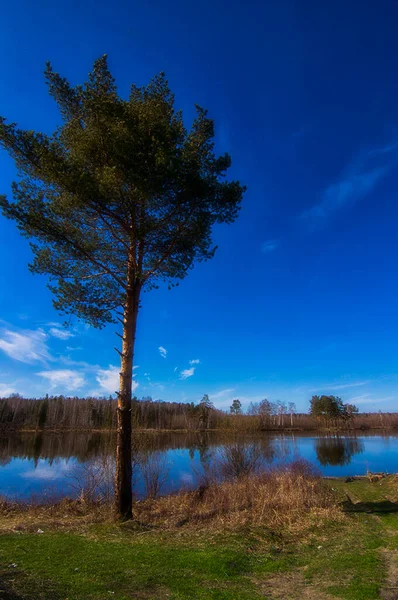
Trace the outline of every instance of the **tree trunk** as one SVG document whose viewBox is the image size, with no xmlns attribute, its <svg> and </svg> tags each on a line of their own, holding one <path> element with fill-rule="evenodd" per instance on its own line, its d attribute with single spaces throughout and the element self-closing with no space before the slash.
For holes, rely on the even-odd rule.
<svg viewBox="0 0 398 600">
<path fill-rule="evenodd" d="M 123 326 L 123 338 L 121 360 L 120 383 L 120 389 L 118 397 L 117 418 L 116 478 L 115 483 L 115 505 L 117 518 L 121 520 L 129 520 L 132 516 L 132 415 L 131 411 L 132 403 L 133 361 L 137 319 L 139 304 L 140 287 L 138 283 L 133 281 L 133 273 L 129 272 L 131 276 L 128 286 L 124 311 Z"/>
</svg>

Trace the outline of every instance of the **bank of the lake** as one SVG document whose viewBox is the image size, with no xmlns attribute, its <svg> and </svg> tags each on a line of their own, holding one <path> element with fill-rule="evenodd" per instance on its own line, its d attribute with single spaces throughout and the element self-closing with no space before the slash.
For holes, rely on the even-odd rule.
<svg viewBox="0 0 398 600">
<path fill-rule="evenodd" d="M 224 515 L 221 508 L 201 519 L 196 518 L 203 509 L 194 493 L 178 499 L 179 510 L 187 510 L 187 502 L 195 505 L 184 522 L 167 519 L 168 514 L 176 511 L 176 497 L 154 501 L 136 513 L 136 521 L 119 525 L 111 522 L 108 517 L 87 507 L 63 503 L 60 507 L 25 508 L 3 504 L 0 511 L 0 599 L 5 600 L 94 600 L 161 599 L 180 600 L 184 599 L 211 600 L 303 599 L 325 600 L 336 598 L 351 600 L 395 599 L 398 581 L 398 478 L 394 475 L 373 483 L 365 479 L 347 483 L 343 480 L 316 483 L 306 482 L 299 473 L 290 480 L 272 481 L 272 490 L 266 492 L 271 511 L 257 514 L 260 503 L 242 512 L 242 506 L 230 505 Z M 276 492 L 289 489 L 297 504 L 285 500 Z M 295 486 L 301 486 L 300 492 L 305 495 L 305 504 L 300 502 L 301 495 L 294 496 Z M 207 501 L 217 504 L 217 497 L 212 496 Z M 238 489 L 240 501 L 245 501 Z M 259 495 L 265 491 L 259 486 Z"/>
<path fill-rule="evenodd" d="M 257 433 L 268 434 L 286 434 L 295 433 L 312 434 L 316 433 L 323 434 L 356 434 L 382 432 L 390 433 L 398 432 L 398 427 L 393 427 L 377 425 L 362 428 L 351 425 L 337 426 L 327 426 L 320 424 L 316 427 L 270 427 L 261 430 L 229 427 L 209 428 L 205 430 L 201 429 L 177 428 L 179 429 L 167 428 L 133 428 L 133 434 L 152 434 L 161 435 L 165 433 L 180 434 L 242 434 L 240 435 Z M 6 435 L 10 433 L 56 434 L 71 433 L 99 433 L 110 434 L 115 433 L 115 428 L 75 427 L 50 427 L 42 428 L 38 427 L 34 428 L 16 427 L 5 426 L 0 424 L 0 435 Z"/>
</svg>

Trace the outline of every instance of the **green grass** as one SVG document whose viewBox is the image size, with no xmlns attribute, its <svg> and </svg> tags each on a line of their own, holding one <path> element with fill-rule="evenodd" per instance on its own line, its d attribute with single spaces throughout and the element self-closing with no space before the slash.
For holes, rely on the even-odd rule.
<svg viewBox="0 0 398 600">
<path fill-rule="evenodd" d="M 321 531 L 315 523 L 301 532 L 283 531 L 275 533 L 259 528 L 249 528 L 236 532 L 223 533 L 210 530 L 178 529 L 167 531 L 143 531 L 134 526 L 105 524 L 85 526 L 81 531 L 50 526 L 43 533 L 7 532 L 7 518 L 0 519 L 0 600 L 100 600 L 112 598 L 116 600 L 146 599 L 249 600 L 272 598 L 372 600 L 381 597 L 381 590 L 386 584 L 388 572 L 386 556 L 396 556 L 398 552 L 398 482 L 389 477 L 380 483 L 332 481 L 328 483 L 340 500 L 346 501 L 347 517 L 338 521 L 329 521 Z"/>
<path fill-rule="evenodd" d="M 124 600 L 132 597 L 133 592 L 137 598 L 158 598 L 162 596 L 172 598 L 214 598 L 221 599 L 233 597 L 247 599 L 255 597 L 252 592 L 253 586 L 244 575 L 251 570 L 251 559 L 243 545 L 210 544 L 209 548 L 200 543 L 195 544 L 178 541 L 173 542 L 160 536 L 135 536 L 107 534 L 105 529 L 101 536 L 91 537 L 74 534 L 56 533 L 22 536 L 3 536 L 0 540 L 0 554 L 2 561 L 17 563 L 20 572 L 34 577 L 22 582 L 25 590 L 32 586 L 37 578 L 51 582 L 51 587 L 67 594 L 69 599 L 93 598 L 98 599 L 113 597 L 118 600 Z M 11 570 L 14 579 L 16 569 Z"/>
</svg>

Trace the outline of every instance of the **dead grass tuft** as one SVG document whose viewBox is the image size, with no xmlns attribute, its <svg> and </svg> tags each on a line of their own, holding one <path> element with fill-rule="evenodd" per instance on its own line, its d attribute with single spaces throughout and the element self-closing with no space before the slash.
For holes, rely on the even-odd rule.
<svg viewBox="0 0 398 600">
<path fill-rule="evenodd" d="M 82 494 L 80 498 L 74 500 L 66 498 L 58 502 L 50 503 L 22 502 L 0 499 L 0 533 L 19 532 L 35 533 L 46 528 L 57 529 L 62 529 L 70 531 L 85 529 L 89 524 L 111 521 L 113 513 L 111 505 L 107 503 L 90 501 Z"/>
<path fill-rule="evenodd" d="M 264 526 L 278 529 L 287 528 L 298 531 L 301 527 L 317 526 L 326 519 L 341 519 L 341 512 L 329 487 L 318 477 L 290 470 L 271 472 L 243 477 L 226 482 L 203 485 L 193 492 L 182 493 L 153 500 L 147 500 L 137 503 L 135 513 L 139 520 L 163 528 L 170 528 L 187 526 L 235 529 L 246 526 Z"/>
</svg>

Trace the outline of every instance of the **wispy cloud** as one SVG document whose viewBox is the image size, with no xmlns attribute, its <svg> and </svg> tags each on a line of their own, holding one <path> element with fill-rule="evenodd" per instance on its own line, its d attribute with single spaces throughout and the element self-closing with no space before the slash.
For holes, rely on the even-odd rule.
<svg viewBox="0 0 398 600">
<path fill-rule="evenodd" d="M 56 389 L 61 390 L 67 394 L 72 391 L 76 391 L 84 386 L 86 382 L 83 374 L 79 372 L 68 369 L 61 369 L 57 370 L 51 370 L 38 372 L 37 374 L 49 381 L 51 389 Z"/>
<path fill-rule="evenodd" d="M 356 387 L 364 386 L 372 382 L 372 380 L 368 379 L 370 380 L 363 380 L 354 382 L 337 384 L 325 384 L 322 386 L 320 386 L 324 389 L 329 390 L 341 390 Z"/>
<path fill-rule="evenodd" d="M 48 337 L 41 329 L 35 330 L 22 330 L 18 331 L 7 329 L 3 329 L 0 333 L 0 350 L 6 353 L 9 357 L 21 362 L 29 364 L 40 362 L 44 363 L 52 359 L 48 350 L 47 341 Z"/>
<path fill-rule="evenodd" d="M 371 193 L 390 170 L 397 162 L 398 142 L 382 147 L 360 152 L 342 173 L 339 179 L 328 186 L 323 193 L 321 201 L 302 213 L 301 218 L 313 227 L 321 226 L 334 214 L 345 207 L 354 204 Z"/>
<path fill-rule="evenodd" d="M 393 142 L 395 143 L 388 144 L 384 146 L 370 150 L 369 153 L 370 156 L 376 156 L 380 155 L 389 154 L 398 150 L 398 142 Z"/>
<path fill-rule="evenodd" d="M 266 240 L 262 245 L 262 253 L 266 253 L 265 254 L 273 252 L 275 250 L 280 247 L 280 241 L 278 240 Z"/>
<path fill-rule="evenodd" d="M 200 360 L 198 359 L 192 359 L 194 360 L 189 360 L 189 364 L 191 365 L 195 365 L 200 364 Z"/>
<path fill-rule="evenodd" d="M 227 396 L 230 396 L 235 390 L 235 388 L 229 388 L 227 389 L 221 390 L 215 393 L 211 394 L 209 394 L 209 398 L 213 401 L 214 400 L 223 399 Z"/>
<path fill-rule="evenodd" d="M 379 167 L 368 172 L 360 173 L 352 173 L 334 184 L 330 185 L 325 191 L 321 202 L 302 214 L 302 218 L 307 218 L 323 219 L 327 217 L 332 213 L 350 204 L 354 203 L 371 192 L 379 181 L 385 175 L 387 168 Z"/>
<path fill-rule="evenodd" d="M 100 386 L 101 392 L 105 392 L 108 394 L 113 394 L 119 389 L 120 377 L 120 367 L 112 365 L 109 365 L 109 369 L 98 369 L 96 375 L 96 379 Z M 132 383 L 132 388 L 133 392 L 138 386 L 138 383 L 134 380 Z"/>
<path fill-rule="evenodd" d="M 195 367 L 191 367 L 190 369 L 186 369 L 180 372 L 180 379 L 183 380 L 193 376 L 195 372 Z"/>
<path fill-rule="evenodd" d="M 156 382 L 149 381 L 149 388 L 150 388 L 155 391 L 160 392 L 164 391 L 165 390 L 165 386 L 163 384 Z"/>
<path fill-rule="evenodd" d="M 168 357 L 167 356 L 167 351 L 163 346 L 159 346 L 158 351 L 159 349 L 160 355 L 164 358 Z"/>
<path fill-rule="evenodd" d="M 75 336 L 72 332 L 65 329 L 57 328 L 58 327 L 54 327 L 50 328 L 49 333 L 51 336 L 61 340 L 67 340 L 70 338 Z"/>
<path fill-rule="evenodd" d="M 367 404 L 381 404 L 385 402 L 389 402 L 393 400 L 397 401 L 398 397 L 396 394 L 383 397 L 375 397 L 370 394 L 365 394 L 356 396 L 349 399 L 348 402 L 359 406 Z"/>
</svg>

